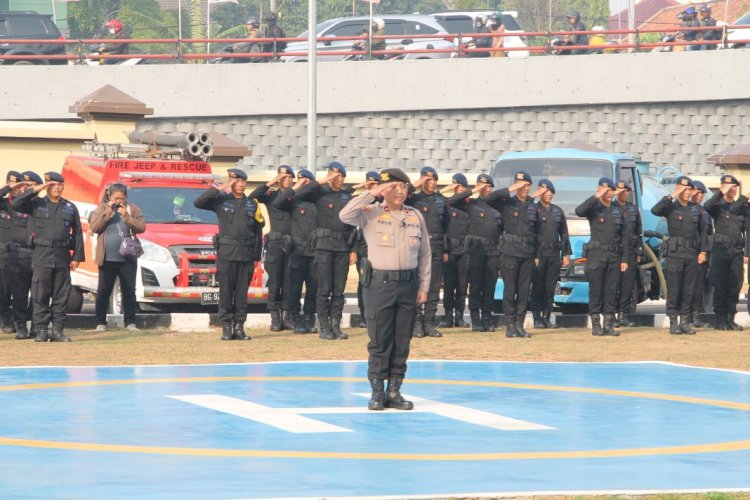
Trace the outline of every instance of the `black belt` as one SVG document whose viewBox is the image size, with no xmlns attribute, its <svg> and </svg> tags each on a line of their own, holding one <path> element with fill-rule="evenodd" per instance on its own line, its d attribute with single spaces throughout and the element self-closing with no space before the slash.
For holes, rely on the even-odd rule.
<svg viewBox="0 0 750 500">
<path fill-rule="evenodd" d="M 694 249 L 699 247 L 699 240 L 690 239 L 679 237 L 669 237 L 668 241 L 672 241 L 676 245 L 683 245 Z"/>
<path fill-rule="evenodd" d="M 515 243 L 528 244 L 530 245 L 534 243 L 535 236 L 527 236 L 525 237 L 516 235 L 508 234 L 503 234 L 503 241 L 506 243 Z"/>
<path fill-rule="evenodd" d="M 236 239 L 226 236 L 219 236 L 218 240 L 220 244 L 225 244 L 242 247 L 250 247 L 255 245 L 255 240 L 240 240 Z"/>
<path fill-rule="evenodd" d="M 609 245 L 605 245 L 595 241 L 590 241 L 589 244 L 590 244 L 589 248 L 595 250 L 599 250 L 615 252 L 620 252 L 622 246 L 618 244 Z"/>
<path fill-rule="evenodd" d="M 305 239 L 294 237 L 293 236 L 293 240 L 295 247 L 300 247 L 313 246 L 315 241 L 311 238 Z"/>
<path fill-rule="evenodd" d="M 442 241 L 444 237 L 444 235 L 442 234 L 432 234 L 428 236 L 431 241 L 435 241 L 437 240 Z"/>
<path fill-rule="evenodd" d="M 412 281 L 416 279 L 417 275 L 417 269 L 409 270 L 379 270 L 373 269 L 372 274 L 372 281 L 391 282 Z"/>
<path fill-rule="evenodd" d="M 480 242 L 484 244 L 489 244 L 493 243 L 494 239 L 478 236 L 471 235 L 468 237 L 470 241 L 476 241 Z"/>
<path fill-rule="evenodd" d="M 284 233 L 277 231 L 272 231 L 267 234 L 267 240 L 270 241 L 274 241 L 283 239 Z"/>
<path fill-rule="evenodd" d="M 540 249 L 549 250 L 561 250 L 561 245 L 558 241 L 558 243 L 544 243 L 539 245 Z"/>
<path fill-rule="evenodd" d="M 34 245 L 49 247 L 56 248 L 68 248 L 70 243 L 66 240 L 49 240 L 41 238 L 35 237 L 33 240 Z"/>
<path fill-rule="evenodd" d="M 734 245 L 740 246 L 744 245 L 741 239 L 732 238 L 731 236 L 720 234 L 716 234 L 712 237 L 714 238 L 714 242 L 727 243 Z"/>
<path fill-rule="evenodd" d="M 21 252 L 26 252 L 31 253 L 32 249 L 23 244 L 16 242 L 10 242 L 9 244 L 11 249 L 14 251 Z"/>
</svg>

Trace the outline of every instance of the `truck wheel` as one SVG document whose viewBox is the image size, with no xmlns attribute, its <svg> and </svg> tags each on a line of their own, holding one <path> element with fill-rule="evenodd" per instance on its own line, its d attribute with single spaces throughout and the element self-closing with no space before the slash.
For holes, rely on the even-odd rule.
<svg viewBox="0 0 750 500">
<path fill-rule="evenodd" d="M 119 277 L 115 282 L 113 288 L 110 298 L 108 312 L 114 315 L 123 315 L 122 301 L 122 297 L 120 284 Z"/>
<path fill-rule="evenodd" d="M 77 314 L 82 311 L 83 301 L 83 292 L 78 288 L 71 286 L 68 299 L 68 312 L 72 314 Z"/>
</svg>

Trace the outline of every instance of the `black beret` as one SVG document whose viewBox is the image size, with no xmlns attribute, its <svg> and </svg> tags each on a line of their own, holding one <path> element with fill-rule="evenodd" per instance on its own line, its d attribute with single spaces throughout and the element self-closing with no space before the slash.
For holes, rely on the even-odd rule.
<svg viewBox="0 0 750 500">
<path fill-rule="evenodd" d="M 554 194 L 556 193 L 553 183 L 547 179 L 542 179 L 538 181 L 538 187 L 546 188 Z"/>
<path fill-rule="evenodd" d="M 247 176 L 246 172 L 240 169 L 239 169 L 233 168 L 235 169 L 230 169 L 226 172 L 228 172 L 228 177 L 231 179 L 236 179 L 247 180 Z"/>
<path fill-rule="evenodd" d="M 741 186 L 739 180 L 735 177 L 731 175 L 727 174 L 726 174 L 722 176 L 721 183 L 724 184 L 732 184 L 737 186 Z"/>
<path fill-rule="evenodd" d="M 707 193 L 707 189 L 704 183 L 700 181 L 694 180 L 692 181 L 695 188 L 703 193 Z"/>
<path fill-rule="evenodd" d="M 347 173 L 345 167 L 340 162 L 336 161 L 333 161 L 328 165 L 327 170 L 330 172 L 340 173 L 343 177 L 346 177 Z"/>
<path fill-rule="evenodd" d="M 46 182 L 52 182 L 63 183 L 65 182 L 64 178 L 60 173 L 56 172 L 47 172 L 44 177 Z"/>
<path fill-rule="evenodd" d="M 288 165 L 282 165 L 278 167 L 277 172 L 277 173 L 282 174 L 286 174 L 291 175 L 292 178 L 296 177 L 295 176 L 294 170 Z"/>
<path fill-rule="evenodd" d="M 23 180 L 26 181 L 30 181 L 34 182 L 38 185 L 44 184 L 42 179 L 39 175 L 32 171 L 26 171 L 22 174 L 23 176 Z"/>
<path fill-rule="evenodd" d="M 14 183 L 19 182 L 22 180 L 22 174 L 16 171 L 12 170 L 7 173 L 6 178 L 6 182 L 10 183 Z"/>
<path fill-rule="evenodd" d="M 695 187 L 691 179 L 687 176 L 681 176 L 677 178 L 676 183 L 681 186 Z"/>
<path fill-rule="evenodd" d="M 306 169 L 300 169 L 298 172 L 298 177 L 301 178 L 306 178 L 311 180 L 315 180 L 315 175 L 314 177 L 313 173 Z"/>
<path fill-rule="evenodd" d="M 468 181 L 466 177 L 463 173 L 457 173 L 452 176 L 452 181 L 465 187 L 468 187 Z"/>
<path fill-rule="evenodd" d="M 525 181 L 531 183 L 532 183 L 532 179 L 530 175 L 527 172 L 523 171 L 519 171 L 514 174 L 513 180 L 514 182 L 519 181 Z"/>
<path fill-rule="evenodd" d="M 615 184 L 611 179 L 606 177 L 601 177 L 598 182 L 598 186 L 603 187 L 607 187 L 611 189 L 615 189 Z"/>
<path fill-rule="evenodd" d="M 433 178 L 438 181 L 438 176 L 437 172 L 433 167 L 429 166 L 424 166 L 420 171 L 420 176 L 424 176 Z"/>
<path fill-rule="evenodd" d="M 624 189 L 628 191 L 632 191 L 632 188 L 629 181 L 625 180 L 619 180 L 617 183 L 617 189 Z"/>
<path fill-rule="evenodd" d="M 381 180 L 383 183 L 392 182 L 400 182 L 409 183 L 410 181 L 409 177 L 400 169 L 396 168 L 382 169 L 380 173 Z"/>
<path fill-rule="evenodd" d="M 378 182 L 378 183 L 382 182 L 380 174 L 376 171 L 370 171 L 366 173 L 366 181 L 371 182 L 371 181 Z"/>
<path fill-rule="evenodd" d="M 477 183 L 485 183 L 490 185 L 494 187 L 494 181 L 492 177 L 490 175 L 486 174 L 480 174 L 477 178 Z"/>
</svg>

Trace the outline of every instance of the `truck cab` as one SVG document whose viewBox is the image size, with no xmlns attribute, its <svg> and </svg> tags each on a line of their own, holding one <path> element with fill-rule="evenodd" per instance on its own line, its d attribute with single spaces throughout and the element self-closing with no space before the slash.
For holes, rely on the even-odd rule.
<svg viewBox="0 0 750 500">
<path fill-rule="evenodd" d="M 638 207 L 641 215 L 644 231 L 653 231 L 666 234 L 666 221 L 651 214 L 650 208 L 669 191 L 656 179 L 648 175 L 646 170 L 640 168 L 633 156 L 621 153 L 598 152 L 569 148 L 556 148 L 542 151 L 516 152 L 504 153 L 495 162 L 490 173 L 497 187 L 510 185 L 514 171 L 523 170 L 530 174 L 535 183 L 540 179 L 547 178 L 555 185 L 556 191 L 553 203 L 561 207 L 567 217 L 568 229 L 573 253 L 570 267 L 561 270 L 561 276 L 554 300 L 563 313 L 583 313 L 587 311 L 588 297 L 588 283 L 584 274 L 583 245 L 590 240 L 589 222 L 575 215 L 575 208 L 596 191 L 599 178 L 608 177 L 617 180 L 626 180 L 634 187 L 629 200 Z M 503 287 L 502 279 L 498 279 L 494 300 L 502 300 Z M 655 249 L 658 255 L 658 240 L 645 238 L 644 243 Z M 644 280 L 651 278 L 644 276 Z"/>
<path fill-rule="evenodd" d="M 214 183 L 210 164 L 204 161 L 145 158 L 122 158 L 75 155 L 67 157 L 62 172 L 66 180 L 65 197 L 78 206 L 84 237 L 86 260 L 72 275 L 71 312 L 80 312 L 84 292 L 96 293 L 98 278 L 98 267 L 93 260 L 97 239 L 88 229 L 89 216 L 104 197 L 107 186 L 116 182 L 124 184 L 128 190 L 128 202 L 141 207 L 146 224 L 146 231 L 138 236 L 145 252 L 138 260 L 136 284 L 136 298 L 140 308 L 161 310 L 180 305 L 201 306 L 212 306 L 218 303 L 218 284 L 216 280 L 216 252 L 211 239 L 219 231 L 216 215 L 212 212 L 195 208 L 192 202 Z M 257 262 L 248 293 L 248 303 L 266 303 L 267 292 L 262 264 Z M 119 284 L 115 284 L 111 307 L 113 314 L 120 314 Z"/>
</svg>

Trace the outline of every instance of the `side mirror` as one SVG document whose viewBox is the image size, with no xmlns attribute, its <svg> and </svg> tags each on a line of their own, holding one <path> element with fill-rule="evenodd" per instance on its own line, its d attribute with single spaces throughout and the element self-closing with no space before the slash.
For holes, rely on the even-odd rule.
<svg viewBox="0 0 750 500">
<path fill-rule="evenodd" d="M 331 46 L 332 42 L 329 40 L 327 40 L 323 42 L 323 45 L 326 46 Z"/>
<path fill-rule="evenodd" d="M 410 39 L 405 39 L 401 41 L 402 46 L 403 45 L 409 45 L 414 43 L 414 40 Z"/>
</svg>

